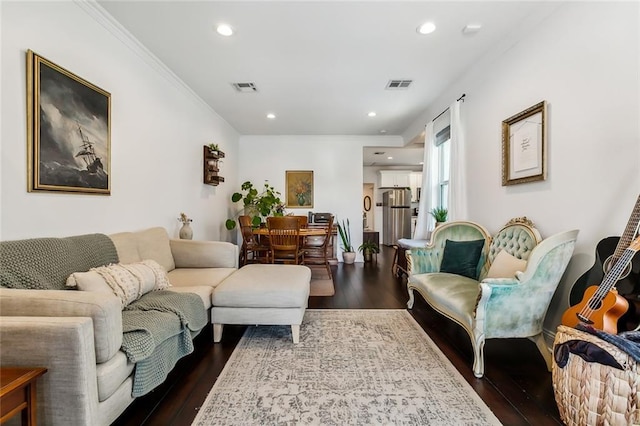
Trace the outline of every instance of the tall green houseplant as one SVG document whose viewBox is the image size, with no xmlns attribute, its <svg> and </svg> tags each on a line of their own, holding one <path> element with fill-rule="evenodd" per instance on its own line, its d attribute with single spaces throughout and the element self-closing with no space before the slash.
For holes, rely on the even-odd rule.
<svg viewBox="0 0 640 426">
<path fill-rule="evenodd" d="M 338 222 L 337 225 L 342 246 L 343 252 L 355 252 L 351 243 L 350 226 L 349 219 L 346 219 L 346 225 L 343 219 L 342 223 Z"/>
<path fill-rule="evenodd" d="M 244 214 L 252 217 L 252 224 L 257 227 L 269 216 L 282 216 L 284 213 L 284 204 L 280 198 L 281 193 L 266 181 L 261 192 L 258 192 L 251 181 L 246 181 L 241 186 L 241 191 L 233 194 L 231 198 L 232 202 L 236 203 L 242 201 L 243 205 L 235 218 L 230 218 L 226 220 L 225 225 L 228 230 L 234 229 L 237 225 L 237 217 Z"/>
</svg>

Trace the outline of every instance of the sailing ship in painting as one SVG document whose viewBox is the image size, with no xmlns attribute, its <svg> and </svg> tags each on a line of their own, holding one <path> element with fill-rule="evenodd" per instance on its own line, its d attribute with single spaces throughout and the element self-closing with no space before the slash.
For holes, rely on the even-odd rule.
<svg viewBox="0 0 640 426">
<path fill-rule="evenodd" d="M 96 144 L 89 140 L 88 136 L 83 133 L 82 128 L 78 122 L 78 131 L 80 135 L 82 141 L 80 150 L 75 156 L 76 158 L 79 157 L 82 159 L 86 167 L 86 170 L 91 174 L 95 174 L 104 173 L 104 167 L 100 158 L 96 155 L 94 145 Z"/>
</svg>

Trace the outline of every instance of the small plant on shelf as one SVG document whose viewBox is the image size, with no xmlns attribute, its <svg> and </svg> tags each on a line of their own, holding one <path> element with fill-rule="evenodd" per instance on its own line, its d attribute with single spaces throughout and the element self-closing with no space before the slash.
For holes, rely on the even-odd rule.
<svg viewBox="0 0 640 426">
<path fill-rule="evenodd" d="M 208 146 L 209 150 L 213 153 L 215 153 L 219 152 L 219 148 L 218 144 L 212 143 L 211 142 Z"/>
<path fill-rule="evenodd" d="M 448 210 L 446 208 L 440 207 L 436 207 L 430 211 L 430 213 L 434 218 L 436 222 L 437 223 L 441 223 L 446 222 L 448 214 Z"/>
</svg>

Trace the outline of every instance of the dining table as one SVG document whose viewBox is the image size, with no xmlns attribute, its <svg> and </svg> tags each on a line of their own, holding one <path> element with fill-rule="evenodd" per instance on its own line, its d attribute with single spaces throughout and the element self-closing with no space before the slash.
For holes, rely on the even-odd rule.
<svg viewBox="0 0 640 426">
<path fill-rule="evenodd" d="M 307 228 L 300 228 L 299 233 L 301 240 L 307 237 L 321 237 L 326 236 L 326 226 L 309 225 Z M 337 234 L 337 228 L 334 224 L 331 231 L 331 239 L 329 243 L 328 254 L 329 258 L 328 260 L 330 265 L 337 265 L 338 261 L 337 257 L 335 241 L 333 240 Z M 269 231 L 267 227 L 253 228 L 253 234 L 258 236 L 264 238 L 269 236 Z"/>
<path fill-rule="evenodd" d="M 327 235 L 326 234 L 326 228 L 318 227 L 309 227 L 307 228 L 300 228 L 299 233 L 299 237 L 323 236 Z M 270 231 L 266 227 L 264 228 L 253 228 L 253 235 L 268 236 Z"/>
</svg>

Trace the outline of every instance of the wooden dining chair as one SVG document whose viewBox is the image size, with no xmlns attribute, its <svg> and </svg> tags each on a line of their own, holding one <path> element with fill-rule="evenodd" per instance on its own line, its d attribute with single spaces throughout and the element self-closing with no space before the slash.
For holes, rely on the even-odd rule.
<svg viewBox="0 0 640 426">
<path fill-rule="evenodd" d="M 301 250 L 300 235 L 300 222 L 297 217 L 291 216 L 284 216 L 282 217 L 267 217 L 267 225 L 269 233 L 270 249 L 271 247 L 270 255 L 271 263 L 281 262 L 286 263 L 303 264 L 303 251 Z"/>
<path fill-rule="evenodd" d="M 251 216 L 242 215 L 238 219 L 241 230 L 243 241 L 240 257 L 240 265 L 243 266 L 250 263 L 270 263 L 270 246 L 259 241 L 253 233 L 252 220 Z"/>
<path fill-rule="evenodd" d="M 329 262 L 329 243 L 330 243 L 334 217 L 332 215 L 329 220 L 325 225 L 326 234 L 323 236 L 306 237 L 302 249 L 304 253 L 304 264 L 308 266 L 311 265 L 322 265 L 326 268 L 329 278 L 332 279 L 332 274 Z"/>
<path fill-rule="evenodd" d="M 296 217 L 300 223 L 300 228 L 308 228 L 308 216 L 298 215 L 297 215 L 293 217 Z"/>
</svg>

